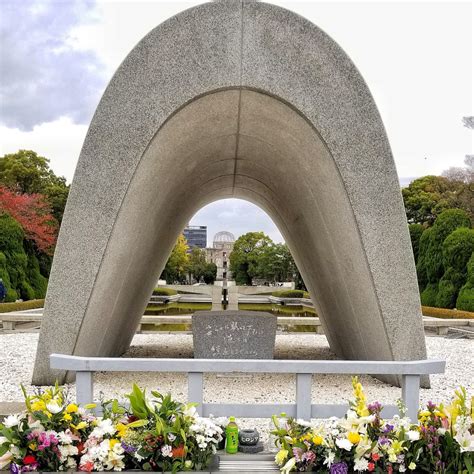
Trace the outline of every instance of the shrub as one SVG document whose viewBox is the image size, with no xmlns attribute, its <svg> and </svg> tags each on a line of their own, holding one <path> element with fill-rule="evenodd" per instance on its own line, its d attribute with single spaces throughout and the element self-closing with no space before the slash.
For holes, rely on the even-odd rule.
<svg viewBox="0 0 474 474">
<path fill-rule="evenodd" d="M 471 256 L 467 265 L 467 280 L 466 284 L 462 287 L 459 293 L 456 304 L 458 309 L 469 311 L 474 311 L 474 251 Z"/>
<path fill-rule="evenodd" d="M 19 302 L 14 302 L 0 303 L 0 313 L 4 313 L 16 311 L 20 311 L 24 310 L 42 308 L 44 305 L 44 299 L 35 299 L 27 301 Z"/>
<path fill-rule="evenodd" d="M 436 301 L 438 293 L 438 284 L 436 283 L 429 283 L 426 287 L 421 294 L 421 301 L 422 305 L 429 306 L 436 306 Z"/>
<path fill-rule="evenodd" d="M 452 268 L 459 272 L 466 274 L 467 272 L 467 264 L 474 250 L 474 229 L 466 228 L 458 228 L 448 235 L 444 241 L 442 246 L 443 258 L 443 264 L 446 270 Z"/>
<path fill-rule="evenodd" d="M 158 287 L 154 289 L 153 294 L 153 295 L 158 296 L 172 296 L 177 294 L 177 291 L 173 289 L 169 288 Z"/>
<path fill-rule="evenodd" d="M 271 292 L 272 296 L 284 298 L 310 298 L 309 293 L 305 291 L 301 290 L 281 290 L 277 291 Z"/>
<path fill-rule="evenodd" d="M 466 277 L 464 273 L 459 272 L 452 268 L 448 268 L 439 283 L 438 288 L 438 292 L 436 296 L 436 307 L 445 308 L 456 308 L 456 300 L 460 289 L 463 285 L 465 283 Z"/>
<path fill-rule="evenodd" d="M 418 258 L 417 271 L 419 279 L 420 288 L 425 288 L 425 282 L 430 283 L 438 283 L 444 273 L 445 269 L 443 262 L 443 244 L 446 238 L 455 230 L 462 227 L 471 228 L 471 223 L 469 217 L 465 212 L 459 209 L 450 209 L 441 213 L 436 220 L 433 227 L 424 231 L 420 239 L 419 254 Z"/>
<path fill-rule="evenodd" d="M 418 258 L 420 242 L 421 237 L 425 229 L 423 225 L 419 224 L 411 224 L 408 226 L 409 230 L 411 241 L 414 257 L 416 263 L 418 260 Z"/>
</svg>

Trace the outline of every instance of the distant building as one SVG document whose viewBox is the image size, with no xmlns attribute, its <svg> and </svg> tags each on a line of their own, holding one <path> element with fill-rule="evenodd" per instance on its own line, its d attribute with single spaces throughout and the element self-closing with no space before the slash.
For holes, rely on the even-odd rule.
<svg viewBox="0 0 474 474">
<path fill-rule="evenodd" d="M 194 247 L 199 247 L 197 248 L 205 249 L 207 245 L 207 226 L 191 226 L 187 225 L 183 232 L 185 238 L 190 249 Z"/>
<path fill-rule="evenodd" d="M 217 276 L 216 281 L 223 280 L 225 272 L 227 280 L 231 280 L 231 273 L 228 268 L 230 264 L 229 256 L 233 249 L 235 241 L 235 236 L 231 233 L 226 231 L 222 231 L 215 234 L 213 241 L 213 248 L 206 248 L 206 259 L 208 262 L 215 263 L 217 267 Z"/>
</svg>

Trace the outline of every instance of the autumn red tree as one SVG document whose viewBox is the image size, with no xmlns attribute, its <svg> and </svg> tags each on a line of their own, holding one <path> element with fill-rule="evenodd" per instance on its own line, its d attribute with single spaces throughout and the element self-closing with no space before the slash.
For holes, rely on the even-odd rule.
<svg viewBox="0 0 474 474">
<path fill-rule="evenodd" d="M 50 207 L 45 197 L 41 194 L 21 194 L 13 191 L 3 186 L 0 186 L 0 212 L 5 212 L 18 221 L 25 233 L 26 238 L 34 242 L 38 250 L 50 255 L 53 253 L 58 231 L 58 226 L 57 222 L 52 215 Z"/>
</svg>

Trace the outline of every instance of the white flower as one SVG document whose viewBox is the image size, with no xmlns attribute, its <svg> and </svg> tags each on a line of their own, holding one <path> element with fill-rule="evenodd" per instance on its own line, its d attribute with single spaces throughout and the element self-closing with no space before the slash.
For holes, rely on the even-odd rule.
<svg viewBox="0 0 474 474">
<path fill-rule="evenodd" d="M 410 430 L 405 433 L 410 441 L 416 441 L 420 439 L 420 435 L 419 431 L 414 430 Z"/>
<path fill-rule="evenodd" d="M 3 424 L 5 427 L 10 428 L 18 425 L 21 420 L 22 416 L 18 414 L 14 415 L 10 415 L 4 419 Z"/>
<path fill-rule="evenodd" d="M 5 437 L 3 436 L 0 436 L 0 445 L 6 442 L 7 441 L 9 440 Z"/>
<path fill-rule="evenodd" d="M 331 451 L 325 456 L 325 459 L 323 464 L 328 466 L 329 467 L 332 465 L 335 459 L 335 453 Z"/>
<path fill-rule="evenodd" d="M 347 451 L 349 451 L 352 449 L 353 445 L 349 440 L 345 438 L 341 439 L 337 438 L 339 439 L 336 439 L 336 444 L 338 447 Z"/>
<path fill-rule="evenodd" d="M 71 433 L 67 433 L 62 431 L 63 432 L 58 432 L 58 438 L 62 444 L 72 444 L 73 440 L 72 441 Z"/>
<path fill-rule="evenodd" d="M 78 449 L 76 446 L 70 445 L 59 445 L 58 447 L 61 454 L 61 458 L 65 458 L 69 456 L 74 456 L 78 454 Z"/>
<path fill-rule="evenodd" d="M 172 447 L 169 445 L 165 445 L 161 447 L 161 452 L 164 457 L 172 457 Z"/>
<path fill-rule="evenodd" d="M 400 464 L 399 467 L 399 472 L 406 472 L 406 466 L 404 464 Z"/>
<path fill-rule="evenodd" d="M 185 466 L 187 469 L 191 468 L 193 464 L 191 460 L 186 460 L 185 462 Z"/>
<path fill-rule="evenodd" d="M 186 405 L 186 406 L 184 410 L 184 415 L 187 416 L 196 417 L 197 411 L 195 406 L 191 405 Z"/>
<path fill-rule="evenodd" d="M 63 408 L 56 400 L 51 400 L 46 406 L 47 409 L 50 413 L 55 414 L 59 413 Z"/>
<path fill-rule="evenodd" d="M 293 456 L 281 469 L 281 474 L 289 474 L 295 466 L 296 464 L 296 460 Z"/>
<path fill-rule="evenodd" d="M 360 459 L 356 459 L 354 465 L 354 470 L 357 471 L 364 471 L 368 469 L 368 460 L 364 458 L 358 458 Z"/>
<path fill-rule="evenodd" d="M 97 425 L 93 430 L 90 436 L 98 438 L 103 438 L 105 434 L 106 435 L 114 435 L 116 431 L 113 425 L 112 420 L 108 419 L 101 419 L 100 417 L 97 421 Z"/>
</svg>

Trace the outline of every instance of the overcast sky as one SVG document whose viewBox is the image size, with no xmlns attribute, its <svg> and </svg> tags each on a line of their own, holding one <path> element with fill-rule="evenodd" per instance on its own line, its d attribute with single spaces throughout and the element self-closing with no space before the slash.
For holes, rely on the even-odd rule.
<svg viewBox="0 0 474 474">
<path fill-rule="evenodd" d="M 461 117 L 473 114 L 473 2 L 414 2 L 410 1 L 344 2 L 290 1 L 276 0 L 272 2 L 301 14 L 319 26 L 335 39 L 350 56 L 368 83 L 383 118 L 401 179 L 440 173 L 448 167 L 462 165 L 465 153 L 473 153 L 473 133 L 462 126 Z M 173 14 L 202 2 L 184 1 L 19 0 L 1 0 L 0 35 L 0 156 L 21 149 L 32 149 L 49 158 L 54 171 L 71 181 L 88 125 L 104 89 L 119 64 L 138 41 L 154 27 Z M 209 227 L 209 241 L 218 230 L 229 230 L 237 236 L 249 230 L 263 230 L 276 240 L 282 240 L 273 223 L 255 206 L 239 200 L 227 200 L 205 206 L 191 222 Z"/>
</svg>

